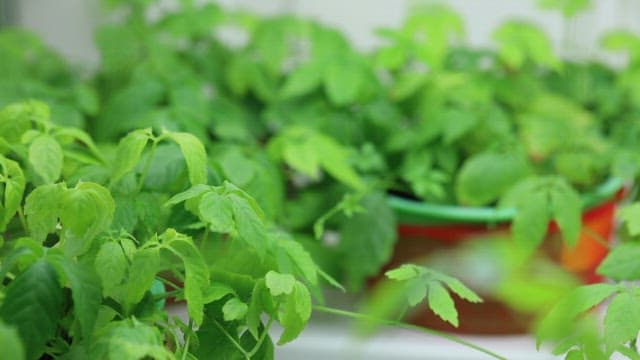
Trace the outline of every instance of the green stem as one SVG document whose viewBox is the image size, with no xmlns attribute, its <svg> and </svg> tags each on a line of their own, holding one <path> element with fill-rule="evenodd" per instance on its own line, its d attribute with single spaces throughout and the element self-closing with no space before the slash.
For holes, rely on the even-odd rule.
<svg viewBox="0 0 640 360">
<path fill-rule="evenodd" d="M 216 319 L 210 318 L 212 321 L 216 326 L 238 350 L 242 353 L 245 358 L 245 359 L 250 360 L 250 356 L 249 355 L 246 351 L 227 331 Z"/>
<path fill-rule="evenodd" d="M 489 350 L 474 344 L 454 335 L 427 328 L 391 320 L 382 319 L 370 316 L 364 314 L 347 311 L 323 306 L 315 305 L 314 310 L 355 319 L 366 320 L 376 322 L 380 324 L 411 330 L 422 332 L 440 337 L 478 351 L 490 356 L 493 358 L 500 360 L 506 360 L 508 359 Z"/>
<path fill-rule="evenodd" d="M 169 285 L 170 286 L 174 289 L 182 289 L 182 286 L 180 286 L 176 284 L 170 280 L 167 279 L 162 277 L 158 277 L 159 280 L 165 284 Z"/>
<path fill-rule="evenodd" d="M 158 139 L 154 139 L 150 150 L 141 174 L 138 185 L 137 192 L 140 193 L 142 189 L 150 168 L 151 163 L 157 147 L 158 141 Z"/>
<path fill-rule="evenodd" d="M 184 291 L 181 289 L 177 290 L 175 290 L 161 294 L 155 295 L 153 296 L 153 300 L 154 302 L 168 298 L 173 297 L 178 294 Z"/>
<path fill-rule="evenodd" d="M 187 335 L 183 349 L 183 354 L 182 352 L 181 360 L 186 360 L 190 343 L 190 339 L 192 334 L 193 324 L 193 320 L 189 319 L 188 325 L 189 331 Z"/>
<path fill-rule="evenodd" d="M 268 334 L 268 332 L 273 323 L 274 319 L 270 317 L 269 320 L 265 326 L 261 335 L 256 344 L 253 348 L 248 354 L 250 358 L 252 357 L 258 352 L 262 345 Z"/>
<path fill-rule="evenodd" d="M 593 239 L 593 240 L 602 245 L 608 249 L 611 247 L 610 243 L 602 235 L 588 227 L 589 226 L 584 226 L 582 230 L 583 231 Z"/>
</svg>

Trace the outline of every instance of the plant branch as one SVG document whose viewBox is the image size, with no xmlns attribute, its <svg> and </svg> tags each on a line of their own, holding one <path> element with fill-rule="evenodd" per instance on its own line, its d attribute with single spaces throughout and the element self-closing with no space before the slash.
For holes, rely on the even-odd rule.
<svg viewBox="0 0 640 360">
<path fill-rule="evenodd" d="M 252 357 L 258 352 L 267 336 L 270 329 L 272 325 L 274 320 L 273 317 L 270 317 L 267 323 L 264 328 L 262 333 L 255 346 L 251 350 L 248 354 L 250 358 Z"/>
<path fill-rule="evenodd" d="M 250 356 L 249 355 L 246 351 L 229 333 L 216 319 L 212 318 L 210 318 L 212 321 L 216 326 L 227 338 L 243 355 L 245 359 L 250 360 Z"/>
<path fill-rule="evenodd" d="M 374 317 L 359 313 L 342 310 L 323 306 L 315 305 L 314 310 L 355 319 L 366 320 L 389 326 L 398 327 L 400 328 L 422 332 L 440 337 L 478 351 L 490 356 L 495 359 L 502 360 L 506 360 L 508 359 L 480 346 L 474 344 L 454 335 L 427 328 L 391 320 L 388 320 Z"/>
</svg>

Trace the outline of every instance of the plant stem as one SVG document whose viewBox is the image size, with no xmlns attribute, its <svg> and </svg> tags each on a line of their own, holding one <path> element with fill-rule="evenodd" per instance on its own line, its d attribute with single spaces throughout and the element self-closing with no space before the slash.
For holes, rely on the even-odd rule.
<svg viewBox="0 0 640 360">
<path fill-rule="evenodd" d="M 584 226 L 582 230 L 583 231 L 588 235 L 595 241 L 601 245 L 602 245 L 608 249 L 611 248 L 611 245 L 602 235 L 588 227 L 589 226 Z"/>
<path fill-rule="evenodd" d="M 180 286 L 176 284 L 170 280 L 162 277 L 158 277 L 157 279 L 158 279 L 165 284 L 169 285 L 170 286 L 174 289 L 182 289 L 182 286 Z"/>
<path fill-rule="evenodd" d="M 151 163 L 156 150 L 159 139 L 153 139 L 153 142 L 144 166 L 139 181 L 138 185 L 137 192 L 140 193 L 142 189 L 150 168 Z"/>
<path fill-rule="evenodd" d="M 228 332 L 216 319 L 210 318 L 212 321 L 216 326 L 227 338 L 243 355 L 245 359 L 250 360 L 250 356 L 249 355 L 246 351 Z"/>
<path fill-rule="evenodd" d="M 183 347 L 183 351 L 182 355 L 181 360 L 186 360 L 190 343 L 190 339 L 192 334 L 193 325 L 193 321 L 190 317 L 188 324 L 189 332 L 185 341 L 185 343 Z"/>
<path fill-rule="evenodd" d="M 154 302 L 160 300 L 168 298 L 173 297 L 178 294 L 184 291 L 181 289 L 177 289 L 179 290 L 174 290 L 163 294 L 155 295 L 153 296 L 153 300 Z"/>
<path fill-rule="evenodd" d="M 427 328 L 391 320 L 382 319 L 370 316 L 364 314 L 347 311 L 323 306 L 315 305 L 314 310 L 355 319 L 359 319 L 371 321 L 386 325 L 412 330 L 438 336 L 451 341 L 483 353 L 499 360 L 506 360 L 508 359 L 480 346 L 474 344 L 454 335 Z"/>
<path fill-rule="evenodd" d="M 258 352 L 262 345 L 268 334 L 268 332 L 273 323 L 274 319 L 270 317 L 261 335 L 256 344 L 253 348 L 248 354 L 250 358 L 252 357 Z"/>
</svg>

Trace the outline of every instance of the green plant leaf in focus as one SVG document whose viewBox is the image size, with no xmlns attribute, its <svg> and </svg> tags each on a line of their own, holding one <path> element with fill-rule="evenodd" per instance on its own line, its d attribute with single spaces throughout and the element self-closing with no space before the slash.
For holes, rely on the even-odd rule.
<svg viewBox="0 0 640 360">
<path fill-rule="evenodd" d="M 61 175 L 63 163 L 63 154 L 62 147 L 51 135 L 44 134 L 37 137 L 29 146 L 29 161 L 34 170 L 43 180 L 45 184 L 50 184 L 56 181 Z"/>
</svg>

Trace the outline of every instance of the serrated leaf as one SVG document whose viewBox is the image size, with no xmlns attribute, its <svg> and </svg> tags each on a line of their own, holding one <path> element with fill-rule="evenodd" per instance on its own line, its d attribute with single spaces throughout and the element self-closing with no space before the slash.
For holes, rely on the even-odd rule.
<svg viewBox="0 0 640 360">
<path fill-rule="evenodd" d="M 459 280 L 450 276 L 440 273 L 436 273 L 438 274 L 433 275 L 435 279 L 445 284 L 450 290 L 456 294 L 461 298 L 473 303 L 478 303 L 483 301 L 474 291 L 470 289 Z"/>
<path fill-rule="evenodd" d="M 172 139 L 179 145 L 186 162 L 189 174 L 189 179 L 192 185 L 203 184 L 207 184 L 207 155 L 204 146 L 197 137 L 189 133 L 173 132 L 168 135 Z"/>
<path fill-rule="evenodd" d="M 208 225 L 211 231 L 223 233 L 231 233 L 234 228 L 233 207 L 231 200 L 227 197 L 212 191 L 203 195 L 199 203 L 198 208 L 201 219 Z"/>
<path fill-rule="evenodd" d="M 185 273 L 184 294 L 187 301 L 187 309 L 190 316 L 198 326 L 202 323 L 204 316 L 204 296 L 210 284 L 209 273 L 207 265 L 199 250 L 195 246 L 190 238 L 178 234 L 172 235 L 168 229 L 166 235 L 174 238 L 164 244 L 165 247 L 181 259 L 184 265 Z"/>
<path fill-rule="evenodd" d="M 279 318 L 279 322 L 285 328 L 278 341 L 278 345 L 282 345 L 295 339 L 302 331 L 305 327 L 311 315 L 311 297 L 309 292 L 305 286 L 300 282 L 296 282 L 290 294 L 288 294 L 283 304 L 281 305 L 283 310 Z"/>
<path fill-rule="evenodd" d="M 613 249 L 599 266 L 596 272 L 617 281 L 628 280 L 636 280 L 640 279 L 640 256 L 640 243 L 629 242 L 627 243 L 623 243 L 613 248 Z"/>
<path fill-rule="evenodd" d="M 101 280 L 105 295 L 110 295 L 117 285 L 119 285 L 125 277 L 128 263 L 124 253 L 120 245 L 114 242 L 105 242 L 100 248 L 95 259 L 95 268 Z"/>
<path fill-rule="evenodd" d="M 19 360 L 25 360 L 25 350 L 16 328 L 7 325 L 0 321 L 0 349 L 2 349 L 2 354 L 6 359 Z"/>
<path fill-rule="evenodd" d="M 46 343 L 55 336 L 58 325 L 62 317 L 63 305 L 63 293 L 57 278 L 57 274 L 53 266 L 44 260 L 39 260 L 32 265 L 23 273 L 18 276 L 7 288 L 4 300 L 0 309 L 0 316 L 7 324 L 15 326 L 19 333 L 26 351 L 26 358 L 30 360 L 39 359 L 44 352 Z"/>
<path fill-rule="evenodd" d="M 539 324 L 536 330 L 537 343 L 538 347 L 542 341 L 548 339 L 555 339 L 566 335 L 576 317 L 594 307 L 619 290 L 617 286 L 609 284 L 592 284 L 578 287 L 562 298 L 550 311 Z"/>
<path fill-rule="evenodd" d="M 411 264 L 404 264 L 399 267 L 385 272 L 385 276 L 390 279 L 398 281 L 403 281 L 415 278 L 421 273 L 418 266 Z"/>
<path fill-rule="evenodd" d="M 90 358 L 101 359 L 141 359 L 150 357 L 159 360 L 167 360 L 175 358 L 165 347 L 163 341 L 163 337 L 158 327 L 151 326 L 143 323 L 134 318 L 124 320 L 110 323 L 107 327 L 103 328 L 97 337 L 97 341 L 93 343 L 90 353 Z"/>
<path fill-rule="evenodd" d="M 0 183 L 4 183 L 4 196 L 0 196 L 0 198 L 4 198 L 4 202 L 0 204 L 0 232 L 5 230 L 7 225 L 12 219 L 20 207 L 26 184 L 26 180 L 23 172 L 18 163 L 5 157 L 0 154 L 0 170 L 2 171 L 0 174 Z"/>
<path fill-rule="evenodd" d="M 160 268 L 160 257 L 157 248 L 147 248 L 138 250 L 134 253 L 128 273 L 128 279 L 125 283 L 125 297 L 123 303 L 128 306 L 134 305 L 141 301 L 147 290 L 151 288 L 153 282 L 156 274 Z"/>
<path fill-rule="evenodd" d="M 228 198 L 231 202 L 234 219 L 238 234 L 241 240 L 245 242 L 256 250 L 257 254 L 261 257 L 265 255 L 267 247 L 267 233 L 262 219 L 259 214 L 257 214 L 251 203 L 245 198 L 231 193 Z"/>
<path fill-rule="evenodd" d="M 93 333 L 102 300 L 102 293 L 100 285 L 100 279 L 93 267 L 78 263 L 71 259 L 67 258 L 61 263 L 66 276 L 69 281 L 72 295 L 74 310 L 74 315 L 80 324 L 82 336 L 85 340 L 90 339 Z"/>
<path fill-rule="evenodd" d="M 246 304 L 239 299 L 234 297 L 230 299 L 224 304 L 222 308 L 223 316 L 224 320 L 227 321 L 242 320 L 246 316 L 248 308 L 247 304 Z"/>
<path fill-rule="evenodd" d="M 151 138 L 151 129 L 142 129 L 131 132 L 121 139 L 116 150 L 116 155 L 113 163 L 113 167 L 111 173 L 111 183 L 115 182 L 121 179 L 126 174 L 132 171 L 138 163 L 147 144 Z"/>
<path fill-rule="evenodd" d="M 610 354 L 614 352 L 618 346 L 623 346 L 631 340 L 635 341 L 640 331 L 640 299 L 628 292 L 622 292 L 615 296 L 609 305 L 604 320 L 604 330 L 607 352 Z"/>
<path fill-rule="evenodd" d="M 58 222 L 58 215 L 60 211 L 61 200 L 65 190 L 63 185 L 59 184 L 53 184 L 36 187 L 27 197 L 25 204 L 25 214 L 30 233 L 34 240 L 41 242 L 45 240 L 47 234 L 54 231 Z"/>
<path fill-rule="evenodd" d="M 292 274 L 281 274 L 274 271 L 269 271 L 265 276 L 266 285 L 270 292 L 272 296 L 278 296 L 284 294 L 291 294 L 294 288 L 296 281 Z"/>
<path fill-rule="evenodd" d="M 313 285 L 318 285 L 318 267 L 313 260 L 311 256 L 304 248 L 301 244 L 292 240 L 277 241 L 277 245 L 285 252 L 299 274 L 303 278 Z"/>
<path fill-rule="evenodd" d="M 456 327 L 458 326 L 458 314 L 453 300 L 451 296 L 441 284 L 437 282 L 431 282 L 428 285 L 427 298 L 428 305 L 434 313 L 444 320 L 450 323 Z"/>
<path fill-rule="evenodd" d="M 636 236 L 640 234 L 640 203 L 634 203 L 623 208 L 618 211 L 617 215 L 622 221 L 628 232 L 632 236 Z"/>
<path fill-rule="evenodd" d="M 45 184 L 50 184 L 55 182 L 61 175 L 63 163 L 63 153 L 62 148 L 58 142 L 51 136 L 46 134 L 42 134 L 35 139 L 30 145 L 28 154 L 29 162 L 37 174 L 41 177 Z"/>
</svg>

